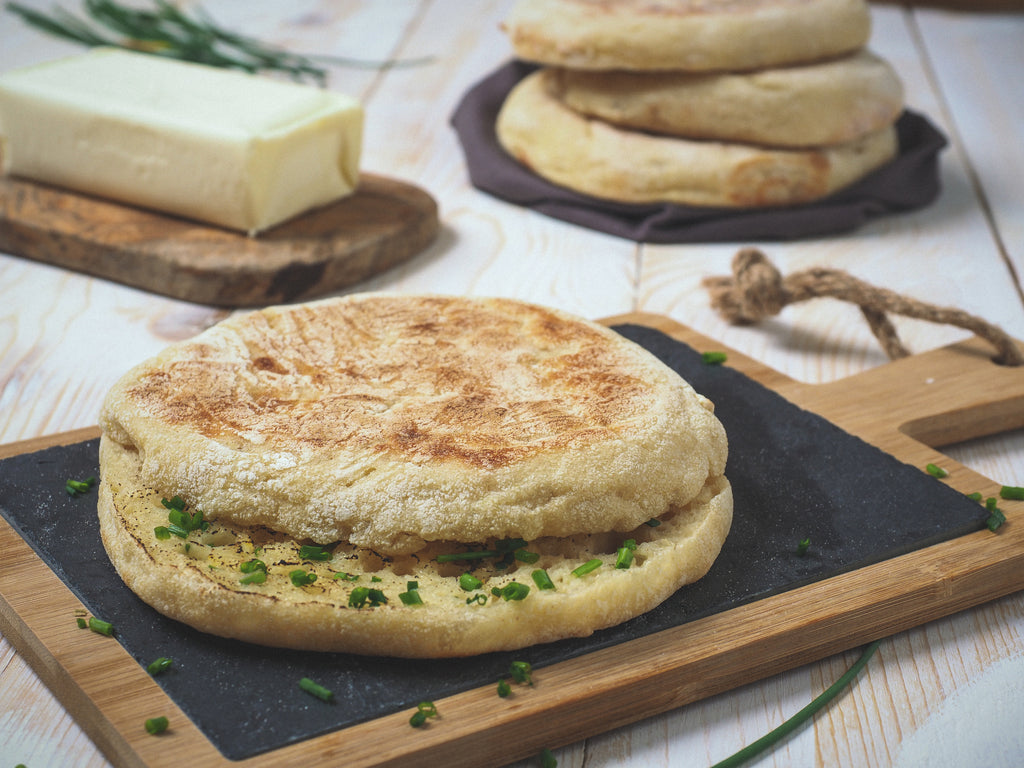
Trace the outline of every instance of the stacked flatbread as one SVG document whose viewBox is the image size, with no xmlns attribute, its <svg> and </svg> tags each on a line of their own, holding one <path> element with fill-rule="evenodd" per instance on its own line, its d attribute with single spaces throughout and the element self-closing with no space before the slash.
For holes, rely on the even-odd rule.
<svg viewBox="0 0 1024 768">
<path fill-rule="evenodd" d="M 458 656 L 512 648 L 591 633 L 643 613 L 709 570 L 731 526 L 732 496 L 724 471 L 728 443 L 710 402 L 647 351 L 600 325 L 546 308 L 510 300 L 368 294 L 238 315 L 132 369 L 110 391 L 101 414 L 99 517 L 104 546 L 125 583 L 158 611 L 207 632 L 265 645 L 407 657 Z"/>
<path fill-rule="evenodd" d="M 495 124 L 498 139 L 508 153 L 549 181 L 585 194 L 623 202 L 669 202 L 701 206 L 776 206 L 810 202 L 847 186 L 897 156 L 896 121 L 903 108 L 903 86 L 890 64 L 867 49 L 871 15 L 863 0 L 520 0 L 504 24 L 517 57 L 542 66 L 512 89 Z"/>
</svg>

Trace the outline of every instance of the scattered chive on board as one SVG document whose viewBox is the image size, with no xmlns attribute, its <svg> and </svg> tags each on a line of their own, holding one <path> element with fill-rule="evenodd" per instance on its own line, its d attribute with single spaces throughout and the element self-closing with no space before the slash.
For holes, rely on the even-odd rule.
<svg viewBox="0 0 1024 768">
<path fill-rule="evenodd" d="M 1000 497 L 1006 500 L 1024 500 L 1024 487 L 1014 486 L 1004 486 L 1001 487 L 1000 493 Z"/>
<path fill-rule="evenodd" d="M 943 478 L 948 476 L 948 471 L 933 463 L 928 463 L 926 466 L 927 473 L 936 478 Z"/>
<path fill-rule="evenodd" d="M 160 657 L 151 662 L 147 667 L 147 671 L 150 675 L 155 676 L 164 672 L 172 666 L 173 662 L 171 658 L 167 657 Z"/>
<path fill-rule="evenodd" d="M 299 682 L 300 689 L 308 693 L 325 702 L 331 702 L 334 697 L 333 692 L 329 689 L 306 677 L 302 677 Z"/>
<path fill-rule="evenodd" d="M 169 723 L 168 718 L 164 716 L 146 719 L 144 725 L 146 732 L 152 735 L 161 734 L 167 730 Z"/>
<path fill-rule="evenodd" d="M 727 361 L 727 353 L 720 351 L 706 351 L 701 354 L 702 362 L 708 365 L 719 365 Z"/>
<path fill-rule="evenodd" d="M 426 722 L 427 718 L 438 716 L 438 712 L 436 707 L 432 701 L 423 701 L 418 704 L 416 712 L 411 717 L 409 721 L 410 725 L 415 728 L 423 726 Z"/>
</svg>

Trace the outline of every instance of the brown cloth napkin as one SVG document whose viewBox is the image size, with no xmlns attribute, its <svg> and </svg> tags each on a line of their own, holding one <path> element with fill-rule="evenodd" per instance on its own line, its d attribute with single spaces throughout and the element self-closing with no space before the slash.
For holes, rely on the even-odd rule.
<svg viewBox="0 0 1024 768">
<path fill-rule="evenodd" d="M 473 186 L 498 198 L 577 225 L 640 242 L 665 243 L 725 242 L 759 240 L 793 240 L 850 231 L 877 217 L 914 210 L 930 204 L 940 193 L 938 154 L 948 144 L 945 136 L 922 115 L 905 110 L 897 122 L 900 149 L 897 158 L 854 184 L 816 202 L 796 206 L 750 209 L 686 206 L 667 203 L 639 204 L 617 203 L 577 193 L 544 180 L 509 156 L 498 143 L 493 125 L 506 96 L 516 83 L 537 67 L 515 60 L 501 67 L 469 89 L 450 118 L 461 144 Z"/>
</svg>

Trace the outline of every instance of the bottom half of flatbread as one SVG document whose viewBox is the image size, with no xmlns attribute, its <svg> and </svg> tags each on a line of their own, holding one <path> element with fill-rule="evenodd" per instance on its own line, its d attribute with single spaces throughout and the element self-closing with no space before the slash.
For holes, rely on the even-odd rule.
<svg viewBox="0 0 1024 768">
<path fill-rule="evenodd" d="M 400 657 L 456 657 L 519 648 L 560 639 L 585 636 L 652 610 L 681 586 L 703 577 L 718 555 L 732 523 L 732 488 L 723 476 L 710 477 L 700 494 L 691 502 L 629 532 L 540 539 L 530 542 L 435 543 L 412 555 L 388 557 L 343 542 L 327 548 L 318 558 L 301 549 L 305 543 L 262 527 L 244 527 L 211 521 L 181 536 L 155 530 L 170 527 L 166 495 L 144 487 L 138 479 L 138 455 L 105 437 L 100 446 L 101 479 L 98 509 L 103 544 L 120 577 L 141 599 L 163 614 L 210 634 L 276 647 Z M 633 557 L 626 567 L 616 566 L 624 546 Z M 547 575 L 543 589 L 533 577 L 538 570 Z M 585 562 L 593 568 L 580 576 L 573 573 Z M 255 564 L 263 575 L 251 579 Z"/>
<path fill-rule="evenodd" d="M 782 149 L 725 141 L 702 141 L 647 133 L 617 126 L 576 112 L 553 94 L 547 82 L 554 71 L 541 69 L 529 75 L 513 88 L 500 110 L 495 127 L 499 143 L 510 156 L 549 182 L 590 196 L 627 203 L 664 202 L 696 206 L 737 207 L 781 206 L 811 202 L 847 187 L 894 158 L 898 152 L 898 135 L 891 124 L 846 143 L 798 149 Z"/>
</svg>

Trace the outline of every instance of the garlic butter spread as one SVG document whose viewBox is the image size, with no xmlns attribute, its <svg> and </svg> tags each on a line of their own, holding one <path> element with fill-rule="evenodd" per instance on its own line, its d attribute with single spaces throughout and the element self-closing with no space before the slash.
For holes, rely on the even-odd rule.
<svg viewBox="0 0 1024 768">
<path fill-rule="evenodd" d="M 80 55 L 0 74 L 0 171 L 10 174 L 238 230 L 252 234 L 351 193 L 358 183 L 364 112 L 357 100 L 328 90 L 110 48 L 99 48 Z"/>
</svg>

